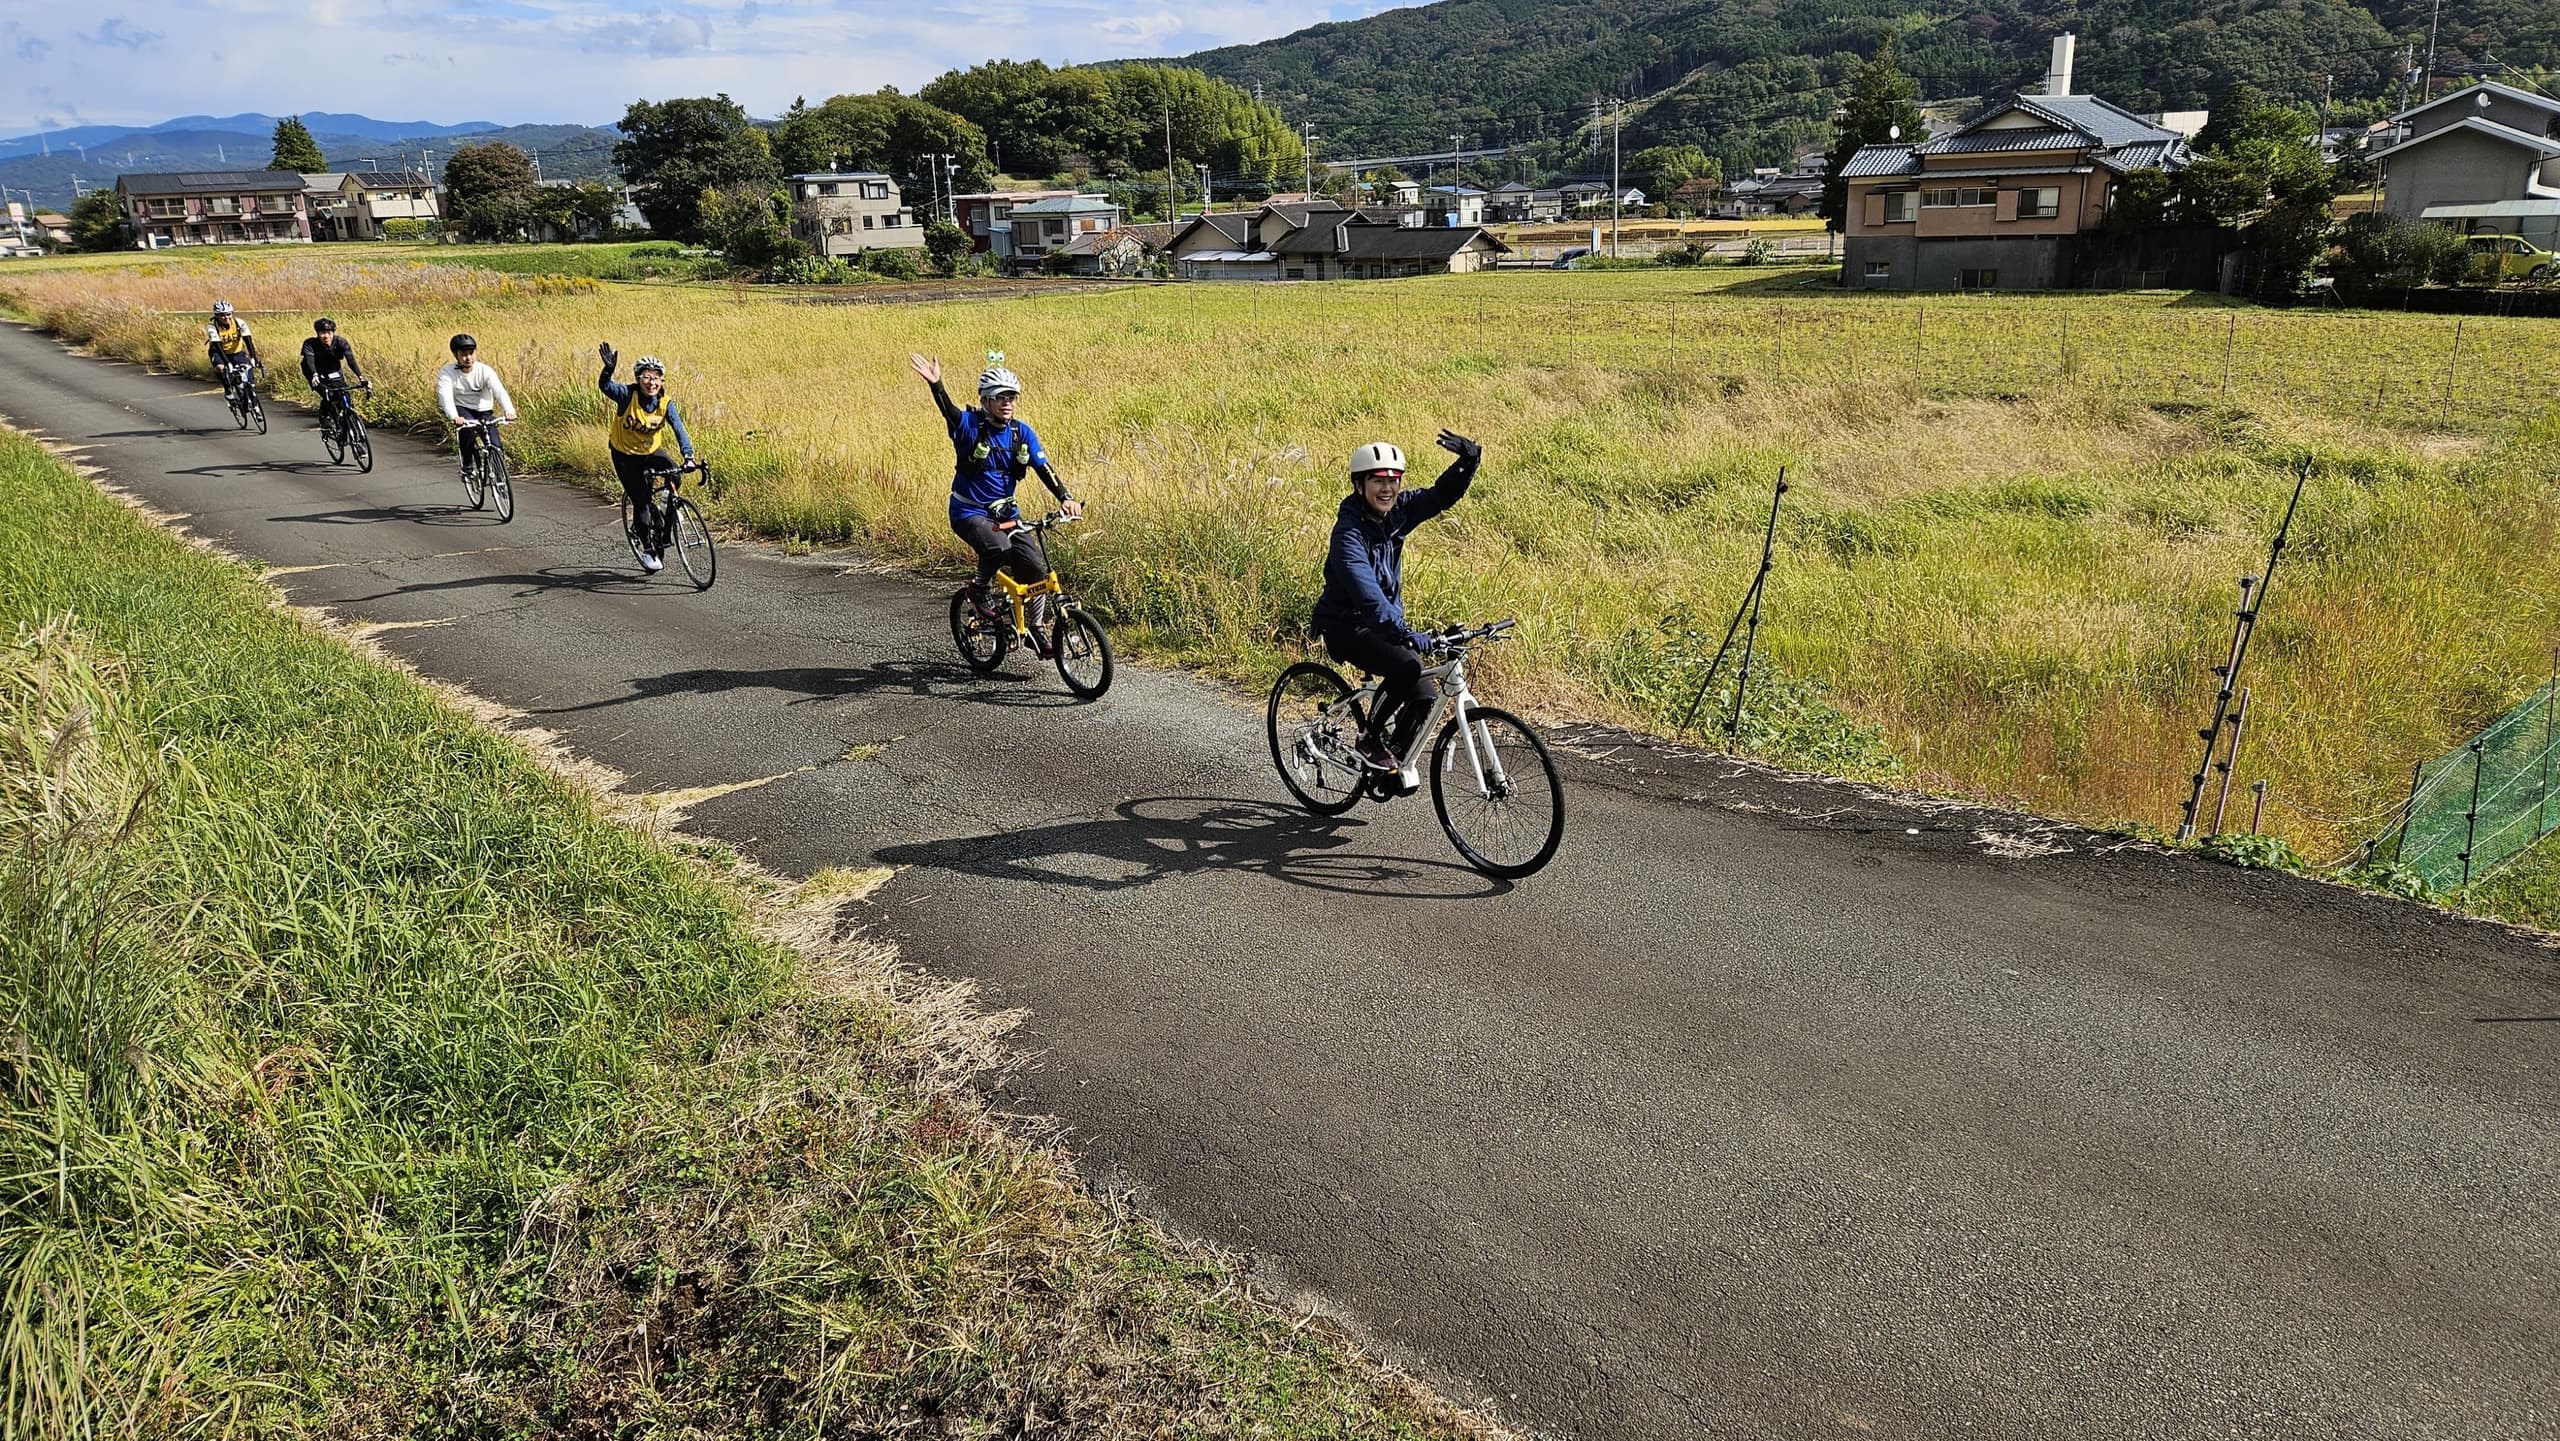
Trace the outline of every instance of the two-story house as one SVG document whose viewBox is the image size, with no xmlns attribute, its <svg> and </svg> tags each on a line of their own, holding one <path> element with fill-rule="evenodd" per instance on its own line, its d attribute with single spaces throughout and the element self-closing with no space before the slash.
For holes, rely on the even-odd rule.
<svg viewBox="0 0 2560 1441">
<path fill-rule="evenodd" d="M 1019 206 L 1078 194 L 1070 188 L 962 194 L 952 198 L 956 222 L 970 235 L 973 253 L 991 253 L 1000 261 L 1011 257 L 1011 213 Z"/>
<path fill-rule="evenodd" d="M 2383 174 L 2384 211 L 2413 219 L 2445 222 L 2470 233 L 2515 233 L 2541 248 L 2560 248 L 2560 100 L 2482 81 L 2396 115 L 2398 141 L 2372 153 Z"/>
<path fill-rule="evenodd" d="M 1015 264 L 1040 264 L 1051 251 L 1063 249 L 1080 237 L 1099 234 L 1119 228 L 1122 208 L 1104 197 L 1071 193 L 1013 206 L 1010 216 L 1010 241 Z"/>
<path fill-rule="evenodd" d="M 791 204 L 793 233 L 822 257 L 851 257 L 874 249 L 922 248 L 925 228 L 903 203 L 898 185 L 889 176 L 876 172 L 818 172 L 788 175 L 784 181 Z"/>
<path fill-rule="evenodd" d="M 385 237 L 384 222 L 397 219 L 414 219 L 432 227 L 440 218 L 439 188 L 426 176 L 417 172 L 368 170 L 353 172 L 306 173 L 303 177 L 315 239 L 326 241 L 377 240 Z"/>
<path fill-rule="evenodd" d="M 1267 204 L 1249 215 L 1241 213 L 1199 215 L 1178 230 L 1167 247 L 1175 274 L 1192 279 L 1263 280 L 1375 279 L 1475 271 L 1510 249 L 1482 228 L 1401 224 L 1397 212 L 1372 212 L 1322 200 L 1291 204 Z"/>
<path fill-rule="evenodd" d="M 118 177 L 116 190 L 138 248 L 241 243 L 307 243 L 313 239 L 309 203 L 303 175 L 289 171 L 138 173 Z"/>
<path fill-rule="evenodd" d="M 1422 196 L 1428 224 L 1445 227 L 1469 227 L 1482 225 L 1486 218 L 1486 192 L 1462 185 L 1431 186 Z"/>
<path fill-rule="evenodd" d="M 2103 221 L 2120 177 L 2136 169 L 2180 170 L 2189 161 L 2186 137 L 2094 96 L 2057 93 L 2011 98 L 1947 135 L 1916 142 L 1863 146 L 1842 170 L 1847 192 L 1842 280 L 1845 285 L 1897 289 L 2041 289 L 2070 285 L 2077 238 Z"/>
</svg>

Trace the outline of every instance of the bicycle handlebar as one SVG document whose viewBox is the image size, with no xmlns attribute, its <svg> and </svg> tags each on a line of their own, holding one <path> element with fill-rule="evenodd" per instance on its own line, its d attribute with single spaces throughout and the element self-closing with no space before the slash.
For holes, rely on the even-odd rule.
<svg viewBox="0 0 2560 1441">
<path fill-rule="evenodd" d="M 1454 624 L 1432 635 L 1438 648 L 1461 650 L 1479 641 L 1501 639 L 1518 626 L 1517 618 L 1506 619 L 1475 627 Z"/>
</svg>

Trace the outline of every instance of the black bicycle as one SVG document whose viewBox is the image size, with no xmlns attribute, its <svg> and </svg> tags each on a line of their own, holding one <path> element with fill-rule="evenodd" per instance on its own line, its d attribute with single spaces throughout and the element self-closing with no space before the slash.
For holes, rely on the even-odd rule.
<svg viewBox="0 0 2560 1441">
<path fill-rule="evenodd" d="M 658 480 L 650 502 L 687 578 L 698 592 L 709 589 L 716 580 L 717 561 L 715 544 L 704 518 L 691 500 L 678 493 L 679 477 L 692 472 L 700 473 L 707 488 L 713 483 L 708 463 L 698 459 L 658 472 Z M 628 494 L 622 502 L 622 520 L 627 543 L 636 562 L 641 561 L 648 551 Z"/>
<path fill-rule="evenodd" d="M 461 464 L 461 478 L 471 510 L 479 510 L 493 503 L 499 523 L 511 522 L 514 510 L 509 461 L 501 441 L 500 427 L 510 423 L 501 418 L 486 421 L 466 420 L 459 423 L 459 431 L 477 427 L 483 432 L 475 455 L 464 458 Z"/>
<path fill-rule="evenodd" d="M 365 422 L 354 406 L 352 389 L 339 375 L 320 376 L 320 433 L 331 463 L 342 463 L 351 459 L 362 473 L 369 473 L 373 466 L 373 455 Z M 369 397 L 372 384 L 367 380 L 360 383 Z"/>
<path fill-rule="evenodd" d="M 255 385 L 255 375 L 260 367 L 253 361 L 226 362 L 222 368 L 227 402 L 237 428 L 247 429 L 253 426 L 262 435 L 268 430 L 268 420 Z"/>
</svg>

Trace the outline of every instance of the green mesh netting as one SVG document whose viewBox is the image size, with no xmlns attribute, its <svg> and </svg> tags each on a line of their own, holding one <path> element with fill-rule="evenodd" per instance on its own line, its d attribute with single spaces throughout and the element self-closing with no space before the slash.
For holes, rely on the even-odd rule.
<svg viewBox="0 0 2560 1441">
<path fill-rule="evenodd" d="M 2465 743 L 2424 765 L 2411 798 L 2394 825 L 2377 838 L 2372 853 L 2376 860 L 2396 861 L 2417 871 L 2433 889 L 2451 891 L 2480 879 L 2560 825 L 2560 796 L 2553 795 L 2554 780 L 2560 780 L 2560 755 L 2555 755 L 2555 722 L 2560 722 L 2560 694 L 2548 684 Z"/>
</svg>

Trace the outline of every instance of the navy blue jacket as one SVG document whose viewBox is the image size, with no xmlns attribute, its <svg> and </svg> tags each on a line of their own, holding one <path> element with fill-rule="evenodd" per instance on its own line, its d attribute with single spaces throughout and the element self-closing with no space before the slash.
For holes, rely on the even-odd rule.
<svg viewBox="0 0 2560 1441">
<path fill-rule="evenodd" d="M 1404 537 L 1421 524 L 1450 509 L 1466 492 L 1479 463 L 1475 458 L 1461 457 L 1428 489 L 1402 493 L 1386 517 L 1378 517 L 1356 492 L 1343 500 L 1333 528 L 1324 570 L 1324 588 L 1311 617 L 1319 634 L 1328 636 L 1366 627 L 1388 627 L 1418 645 L 1420 638 L 1407 624 L 1401 598 L 1401 554 Z"/>
</svg>

